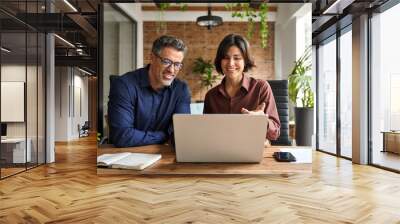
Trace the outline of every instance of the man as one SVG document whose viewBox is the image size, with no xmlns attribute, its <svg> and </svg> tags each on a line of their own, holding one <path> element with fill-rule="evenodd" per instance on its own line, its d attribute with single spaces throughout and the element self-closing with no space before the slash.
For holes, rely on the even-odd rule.
<svg viewBox="0 0 400 224">
<path fill-rule="evenodd" d="M 115 79 L 111 84 L 108 107 L 108 114 L 110 130 L 110 139 L 115 146 L 120 147 L 125 147 L 164 143 L 170 138 L 173 132 L 172 121 L 172 115 L 176 113 L 190 113 L 190 104 L 191 98 L 189 89 L 187 84 L 175 78 L 183 66 L 182 62 L 187 49 L 182 40 L 176 38 L 171 36 L 162 36 L 154 41 L 151 54 L 151 63 L 145 67 L 125 74 Z"/>
</svg>

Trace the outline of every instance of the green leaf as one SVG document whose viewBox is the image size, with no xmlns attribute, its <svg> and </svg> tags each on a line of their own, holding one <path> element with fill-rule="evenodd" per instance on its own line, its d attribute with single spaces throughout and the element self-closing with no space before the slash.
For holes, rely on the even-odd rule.
<svg viewBox="0 0 400 224">
<path fill-rule="evenodd" d="M 207 61 L 200 57 L 197 57 L 194 62 L 194 66 L 192 70 L 193 73 L 196 74 L 200 75 L 201 86 L 204 87 L 209 88 L 213 86 L 217 79 L 217 75 L 213 75 L 214 67 L 210 60 L 207 60 Z"/>
<path fill-rule="evenodd" d="M 247 19 L 248 23 L 247 36 L 250 40 L 255 32 L 254 23 L 258 18 L 260 21 L 260 36 L 262 49 L 267 47 L 268 35 L 269 33 L 267 20 L 268 16 L 268 4 L 264 2 L 265 3 L 261 3 L 258 9 L 258 14 L 256 9 L 252 8 L 249 3 L 238 3 L 234 4 L 230 3 L 225 4 L 225 8 L 232 11 L 231 16 L 234 18 Z"/>
<path fill-rule="evenodd" d="M 307 75 L 307 72 L 311 70 L 312 66 L 311 65 L 311 47 L 308 47 L 305 51 L 301 57 L 294 62 L 294 66 L 291 73 L 288 78 L 289 82 L 289 98 L 292 103 L 297 107 L 297 101 L 300 100 L 301 106 L 306 107 L 314 107 L 314 94 L 311 87 L 312 80 L 311 76 Z"/>
<path fill-rule="evenodd" d="M 180 11 L 186 11 L 188 7 L 188 4 L 184 3 L 177 3 L 180 7 Z"/>
</svg>

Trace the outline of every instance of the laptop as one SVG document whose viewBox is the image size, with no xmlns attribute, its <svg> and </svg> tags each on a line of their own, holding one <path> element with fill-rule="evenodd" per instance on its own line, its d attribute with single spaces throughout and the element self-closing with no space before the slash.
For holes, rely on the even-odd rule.
<svg viewBox="0 0 400 224">
<path fill-rule="evenodd" d="M 260 115 L 232 114 L 207 114 L 201 115 L 179 114 L 174 114 L 173 119 L 176 155 L 177 162 L 218 162 L 241 163 L 255 163 L 260 162 L 263 158 L 264 145 L 267 129 L 268 116 Z"/>
</svg>

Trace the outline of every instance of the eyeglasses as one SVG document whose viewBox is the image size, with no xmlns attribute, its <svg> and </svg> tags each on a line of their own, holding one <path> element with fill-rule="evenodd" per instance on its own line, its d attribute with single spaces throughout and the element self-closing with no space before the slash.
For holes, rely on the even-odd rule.
<svg viewBox="0 0 400 224">
<path fill-rule="evenodd" d="M 183 67 L 183 63 L 179 62 L 174 62 L 166 58 L 162 58 L 162 57 L 156 54 L 155 54 L 160 60 L 163 66 L 167 68 L 171 66 L 172 65 L 174 65 L 174 69 L 177 70 L 181 70 Z"/>
</svg>

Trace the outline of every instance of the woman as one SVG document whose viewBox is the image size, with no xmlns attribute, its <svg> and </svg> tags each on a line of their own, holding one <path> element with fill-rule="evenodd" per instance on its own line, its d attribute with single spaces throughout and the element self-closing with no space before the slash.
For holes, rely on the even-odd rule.
<svg viewBox="0 0 400 224">
<path fill-rule="evenodd" d="M 263 80 L 258 80 L 249 76 L 245 73 L 255 66 L 250 53 L 248 42 L 242 36 L 234 34 L 230 34 L 223 39 L 218 48 L 216 57 L 214 62 L 217 72 L 225 76 L 220 84 L 208 91 L 205 97 L 204 109 L 204 113 L 218 113 L 227 114 L 232 113 L 255 114 L 262 114 L 268 116 L 268 126 L 266 138 L 270 140 L 275 140 L 279 137 L 280 131 L 280 123 L 274 98 L 271 88 L 267 82 Z"/>
</svg>

